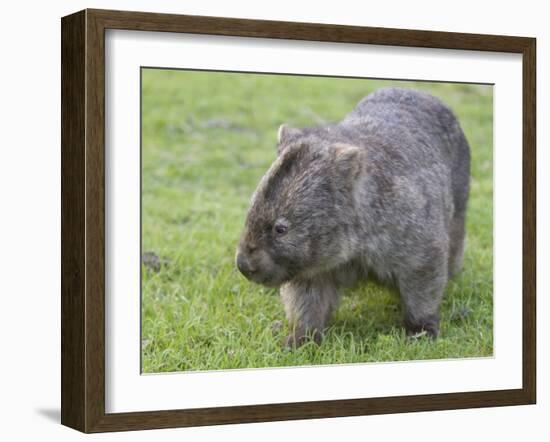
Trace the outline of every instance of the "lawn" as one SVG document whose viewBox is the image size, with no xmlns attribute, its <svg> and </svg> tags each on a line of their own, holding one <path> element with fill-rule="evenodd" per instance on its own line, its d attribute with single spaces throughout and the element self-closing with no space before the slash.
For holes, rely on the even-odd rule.
<svg viewBox="0 0 550 442">
<path fill-rule="evenodd" d="M 142 69 L 142 250 L 148 258 L 142 268 L 142 370 L 146 373 L 192 370 L 203 370 L 490 356 L 493 352 L 493 218 L 492 87 L 477 85 L 304 77 Z M 412 87 L 437 95 L 456 112 L 472 148 L 472 177 L 467 223 L 467 241 L 464 269 L 448 286 L 442 306 L 440 336 L 436 341 L 406 338 L 401 322 L 399 299 L 394 289 L 368 282 L 346 291 L 320 346 L 311 343 L 293 351 L 282 349 L 281 343 L 288 330 L 277 291 L 252 284 L 239 274 L 234 265 L 234 254 L 251 196 L 258 182 L 274 159 L 277 130 L 281 123 L 303 126 L 341 120 L 368 92 L 390 85 Z"/>
</svg>

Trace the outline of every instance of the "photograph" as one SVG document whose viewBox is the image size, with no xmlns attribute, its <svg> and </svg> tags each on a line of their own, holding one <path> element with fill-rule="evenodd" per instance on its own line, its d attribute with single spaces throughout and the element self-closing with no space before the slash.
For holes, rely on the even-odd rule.
<svg viewBox="0 0 550 442">
<path fill-rule="evenodd" d="M 406 79 L 384 79 L 176 69 L 152 66 L 141 68 L 140 110 L 141 126 L 141 374 L 202 371 L 473 358 L 493 357 L 493 85 Z"/>
</svg>

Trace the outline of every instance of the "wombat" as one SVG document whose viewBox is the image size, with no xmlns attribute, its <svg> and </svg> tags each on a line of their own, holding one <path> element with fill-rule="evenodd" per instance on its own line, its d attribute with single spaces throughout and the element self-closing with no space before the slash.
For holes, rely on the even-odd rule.
<svg viewBox="0 0 550 442">
<path fill-rule="evenodd" d="M 454 113 L 437 98 L 412 89 L 386 88 L 367 95 L 340 123 L 304 128 L 280 127 L 276 159 L 260 182 L 253 196 L 236 254 L 236 264 L 241 273 L 251 281 L 268 286 L 280 286 L 280 294 L 292 332 L 286 339 L 286 346 L 297 346 L 312 338 L 318 342 L 339 300 L 339 288 L 350 285 L 372 273 L 379 280 L 394 284 L 400 292 L 406 331 L 411 335 L 426 334 L 435 338 L 439 331 L 439 308 L 448 279 L 462 268 L 465 236 L 465 218 L 469 191 L 470 147 Z"/>
</svg>

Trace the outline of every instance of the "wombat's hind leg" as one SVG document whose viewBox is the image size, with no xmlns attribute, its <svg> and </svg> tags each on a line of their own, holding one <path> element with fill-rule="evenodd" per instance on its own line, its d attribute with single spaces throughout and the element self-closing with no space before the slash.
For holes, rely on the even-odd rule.
<svg viewBox="0 0 550 442">
<path fill-rule="evenodd" d="M 408 335 L 411 336 L 426 334 L 430 337 L 435 338 L 439 335 L 439 309 L 447 279 L 447 268 L 445 259 L 440 265 L 434 264 L 430 265 L 407 272 L 399 277 L 399 286 L 404 312 L 404 324 Z"/>
<path fill-rule="evenodd" d="M 316 343 L 320 344 L 322 337 L 322 333 L 328 322 L 334 309 L 338 302 L 338 293 L 334 282 L 329 278 L 318 278 L 318 279 L 302 281 L 292 281 L 282 286 L 280 292 L 291 330 L 284 343 L 285 347 L 296 347 L 301 345 L 309 339 L 313 339 Z"/>
</svg>

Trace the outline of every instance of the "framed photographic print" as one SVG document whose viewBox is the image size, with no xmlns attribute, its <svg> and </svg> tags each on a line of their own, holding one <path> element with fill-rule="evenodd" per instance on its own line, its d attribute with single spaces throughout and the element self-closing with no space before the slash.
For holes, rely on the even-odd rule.
<svg viewBox="0 0 550 442">
<path fill-rule="evenodd" d="M 97 432 L 530 404 L 536 399 L 535 302 L 535 38 L 98 10 L 87 10 L 62 18 L 62 423 L 85 432 Z"/>
</svg>

